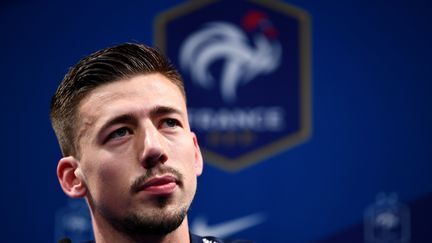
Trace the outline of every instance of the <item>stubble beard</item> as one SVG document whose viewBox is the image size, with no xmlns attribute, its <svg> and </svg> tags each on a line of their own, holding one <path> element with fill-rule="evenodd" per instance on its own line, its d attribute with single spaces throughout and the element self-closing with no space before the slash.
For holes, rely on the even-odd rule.
<svg viewBox="0 0 432 243">
<path fill-rule="evenodd" d="M 115 227 L 120 231 L 130 236 L 151 235 L 158 236 L 162 236 L 166 235 L 170 233 L 179 227 L 187 215 L 188 207 L 177 208 L 174 212 L 166 211 L 168 210 L 158 209 L 152 210 L 152 212 L 148 212 L 144 215 L 137 213 L 130 213 L 122 218 L 112 220 L 111 224 Z"/>
<path fill-rule="evenodd" d="M 180 226 L 186 217 L 190 205 L 180 207 L 170 210 L 168 205 L 170 200 L 167 198 L 160 198 L 158 201 L 158 207 L 146 212 L 129 212 L 122 216 L 115 215 L 109 210 L 99 207 L 97 210 L 106 221 L 116 230 L 131 238 L 139 238 L 145 236 L 164 236 L 172 232 Z"/>
<path fill-rule="evenodd" d="M 90 193 L 89 198 L 97 212 L 116 230 L 129 237 L 138 239 L 144 236 L 164 236 L 172 232 L 180 226 L 186 217 L 196 191 L 196 187 L 195 186 L 190 201 L 184 202 L 179 205 L 179 202 L 174 202 L 172 197 L 168 196 L 163 196 L 154 199 L 152 208 L 142 208 L 141 210 L 129 211 L 123 215 L 119 215 L 102 205 L 94 204 Z M 132 187 L 131 191 L 136 191 L 140 183 L 153 174 L 150 170 L 146 175 L 137 179 Z M 183 181 L 183 175 L 172 169 L 165 170 L 174 174 Z"/>
</svg>

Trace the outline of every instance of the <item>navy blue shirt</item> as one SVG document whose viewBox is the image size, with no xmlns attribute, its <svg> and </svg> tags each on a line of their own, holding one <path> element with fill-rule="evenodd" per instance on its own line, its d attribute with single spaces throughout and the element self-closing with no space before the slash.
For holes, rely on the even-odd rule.
<svg viewBox="0 0 432 243">
<path fill-rule="evenodd" d="M 203 237 L 195 235 L 191 233 L 190 234 L 190 242 L 193 243 L 253 243 L 252 241 L 244 240 L 225 240 L 219 239 L 215 237 L 207 236 Z M 60 243 L 71 243 L 71 240 L 67 238 L 64 238 L 57 242 Z M 87 243 L 95 243 L 95 241 L 93 240 L 91 241 L 84 242 Z"/>
<path fill-rule="evenodd" d="M 244 240 L 224 240 L 213 237 L 208 236 L 204 237 L 199 236 L 192 234 L 190 234 L 191 243 L 253 243 L 252 241 Z"/>
</svg>

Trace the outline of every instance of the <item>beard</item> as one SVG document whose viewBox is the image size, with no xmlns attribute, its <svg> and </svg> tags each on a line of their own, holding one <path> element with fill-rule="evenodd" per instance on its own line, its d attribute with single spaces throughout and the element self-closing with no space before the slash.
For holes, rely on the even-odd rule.
<svg viewBox="0 0 432 243">
<path fill-rule="evenodd" d="M 153 209 L 152 212 L 147 212 L 143 215 L 138 213 L 130 213 L 122 217 L 115 217 L 109 213 L 105 211 L 103 214 L 110 224 L 119 231 L 134 238 L 144 235 L 162 236 L 166 235 L 170 233 L 176 229 L 181 225 L 187 214 L 188 208 L 184 207 L 182 208 L 177 208 L 174 212 L 170 212 L 166 210 Z M 160 199 L 161 202 L 164 199 Z"/>
<path fill-rule="evenodd" d="M 142 208 L 141 210 L 129 211 L 125 212 L 122 216 L 117 214 L 103 204 L 96 204 L 89 192 L 89 201 L 93 206 L 94 209 L 117 231 L 129 236 L 129 237 L 138 239 L 143 236 L 163 236 L 172 232 L 180 226 L 184 220 L 188 212 L 193 197 L 188 201 L 181 203 L 173 201 L 174 199 L 169 196 L 163 196 L 153 199 L 153 208 Z M 156 174 L 168 172 L 175 175 L 180 181 L 180 187 L 183 187 L 183 175 L 174 169 L 164 167 L 166 168 L 160 169 L 148 170 L 146 174 L 136 179 L 131 186 L 131 193 L 139 192 L 139 186 L 144 182 Z M 193 189 L 195 195 L 196 188 Z"/>
</svg>

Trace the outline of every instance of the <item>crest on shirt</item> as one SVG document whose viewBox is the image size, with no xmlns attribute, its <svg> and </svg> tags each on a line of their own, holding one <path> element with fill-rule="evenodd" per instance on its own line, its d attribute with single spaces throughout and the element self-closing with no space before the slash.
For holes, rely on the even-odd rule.
<svg viewBox="0 0 432 243">
<path fill-rule="evenodd" d="M 207 162 L 229 171 L 234 171 L 260 161 L 276 153 L 290 148 L 307 139 L 310 135 L 311 120 L 310 115 L 310 57 L 309 16 L 302 10 L 278 1 L 251 0 L 235 1 L 222 0 L 204 1 L 191 1 L 162 13 L 157 17 L 155 27 L 155 38 L 156 46 L 163 50 L 180 71 L 184 80 L 188 98 L 189 121 L 193 131 L 197 134 L 201 149 Z"/>
</svg>

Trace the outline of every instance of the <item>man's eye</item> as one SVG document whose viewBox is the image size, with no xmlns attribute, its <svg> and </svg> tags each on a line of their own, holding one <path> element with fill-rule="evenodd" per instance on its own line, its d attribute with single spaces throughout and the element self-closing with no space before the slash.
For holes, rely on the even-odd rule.
<svg viewBox="0 0 432 243">
<path fill-rule="evenodd" d="M 119 129 L 118 129 L 111 133 L 108 137 L 108 139 L 113 139 L 123 137 L 131 134 L 131 132 L 128 128 L 124 127 Z"/>
<path fill-rule="evenodd" d="M 174 128 L 180 125 L 179 121 L 175 119 L 165 119 L 162 124 L 163 127 Z"/>
</svg>

